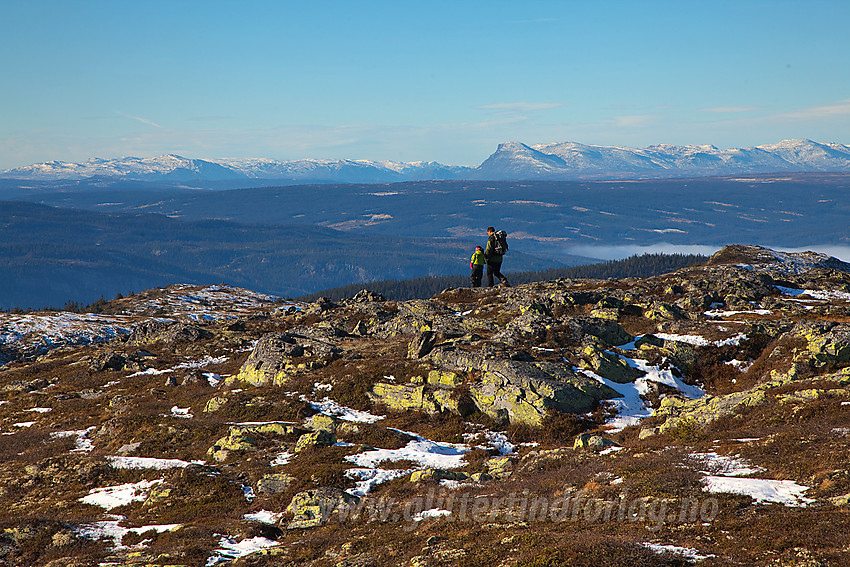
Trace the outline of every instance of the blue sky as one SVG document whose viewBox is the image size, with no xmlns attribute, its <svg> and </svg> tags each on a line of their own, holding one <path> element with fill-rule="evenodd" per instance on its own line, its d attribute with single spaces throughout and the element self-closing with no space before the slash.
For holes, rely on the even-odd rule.
<svg viewBox="0 0 850 567">
<path fill-rule="evenodd" d="M 170 1 L 0 0 L 0 169 L 53 160 L 80 161 L 93 157 L 152 156 L 167 153 L 206 158 L 236 157 L 421 160 L 477 166 L 502 142 L 616 144 L 641 147 L 661 143 L 746 147 L 794 138 L 850 144 L 850 33 L 850 4 L 847 0 L 579 1 L 321 1 Z"/>
</svg>

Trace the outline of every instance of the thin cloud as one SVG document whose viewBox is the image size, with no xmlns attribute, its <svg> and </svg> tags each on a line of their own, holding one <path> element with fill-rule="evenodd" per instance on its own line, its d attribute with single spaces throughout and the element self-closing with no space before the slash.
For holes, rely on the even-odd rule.
<svg viewBox="0 0 850 567">
<path fill-rule="evenodd" d="M 126 118 L 133 120 L 158 128 L 162 128 L 164 127 L 150 120 L 141 117 L 135 116 L 122 112 L 118 112 L 118 114 Z"/>
<path fill-rule="evenodd" d="M 614 117 L 613 120 L 614 124 L 619 127 L 639 127 L 644 126 L 653 121 L 655 117 L 652 115 L 625 115 Z"/>
<path fill-rule="evenodd" d="M 833 104 L 815 106 L 799 110 L 777 115 L 782 118 L 803 119 L 820 118 L 836 116 L 850 115 L 850 98 Z"/>
</svg>

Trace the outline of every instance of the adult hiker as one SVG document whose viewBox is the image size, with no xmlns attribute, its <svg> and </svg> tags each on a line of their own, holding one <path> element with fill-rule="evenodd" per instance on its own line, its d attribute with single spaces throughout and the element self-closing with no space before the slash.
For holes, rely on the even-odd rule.
<svg viewBox="0 0 850 567">
<path fill-rule="evenodd" d="M 497 232 L 493 226 L 487 228 L 488 239 L 484 255 L 487 267 L 487 276 L 488 286 L 494 287 L 494 276 L 499 279 L 504 287 L 510 287 L 508 280 L 501 272 L 501 267 L 503 256 L 507 251 L 506 233 L 501 230 Z"/>
<path fill-rule="evenodd" d="M 473 288 L 481 287 L 482 280 L 485 262 L 484 252 L 481 246 L 477 246 L 471 258 L 470 265 L 471 270 L 470 279 L 470 283 Z"/>
</svg>

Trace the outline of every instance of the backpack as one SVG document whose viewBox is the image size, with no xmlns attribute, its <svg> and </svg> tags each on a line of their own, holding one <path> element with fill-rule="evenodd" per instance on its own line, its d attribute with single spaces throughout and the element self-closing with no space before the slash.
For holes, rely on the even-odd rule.
<svg viewBox="0 0 850 567">
<path fill-rule="evenodd" d="M 508 250 L 508 245 L 506 239 L 507 235 L 505 231 L 499 230 L 494 233 L 495 238 L 494 241 L 493 251 L 500 256 L 505 254 Z"/>
</svg>

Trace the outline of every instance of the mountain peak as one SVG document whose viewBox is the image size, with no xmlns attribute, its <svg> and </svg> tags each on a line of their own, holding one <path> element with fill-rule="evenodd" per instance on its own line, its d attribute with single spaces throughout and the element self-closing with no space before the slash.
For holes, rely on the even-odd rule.
<svg viewBox="0 0 850 567">
<path fill-rule="evenodd" d="M 571 179 L 706 176 L 791 172 L 850 172 L 850 146 L 834 143 L 821 143 L 806 139 L 788 139 L 778 143 L 745 148 L 722 149 L 710 144 L 681 146 L 666 144 L 651 145 L 644 148 L 592 145 L 571 141 L 543 144 L 530 144 L 516 141 L 500 142 L 495 152 L 477 167 L 453 166 L 430 161 L 398 162 L 355 159 L 309 159 L 282 161 L 265 158 L 199 159 L 172 153 L 154 157 L 92 158 L 82 163 L 46 162 L 0 172 L 2 178 L 33 179 L 83 179 L 93 177 L 106 177 L 148 181 L 181 179 L 206 181 L 266 179 L 298 183 L 378 183 L 442 179 L 487 179 L 492 180 L 531 179 L 567 180 Z"/>
</svg>

